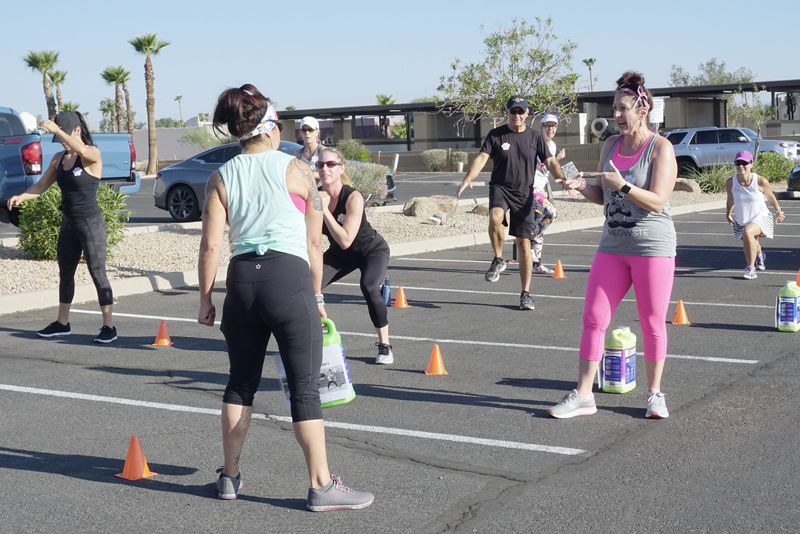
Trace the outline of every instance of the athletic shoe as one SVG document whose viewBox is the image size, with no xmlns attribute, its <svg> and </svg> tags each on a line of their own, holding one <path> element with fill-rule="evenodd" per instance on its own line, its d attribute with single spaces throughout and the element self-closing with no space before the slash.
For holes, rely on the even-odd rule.
<svg viewBox="0 0 800 534">
<path fill-rule="evenodd" d="M 646 418 L 663 419 L 670 417 L 666 406 L 664 394 L 659 391 L 648 391 L 647 398 L 647 405 Z"/>
<path fill-rule="evenodd" d="M 760 271 L 762 271 L 766 270 L 765 263 L 766 255 L 762 250 L 762 253 L 756 256 L 755 268 Z"/>
<path fill-rule="evenodd" d="M 67 336 L 71 334 L 70 322 L 65 325 L 57 321 L 53 321 L 53 322 L 43 329 L 37 332 L 40 337 L 47 338 L 59 336 Z"/>
<path fill-rule="evenodd" d="M 219 499 L 226 500 L 233 500 L 237 498 L 238 494 L 242 487 L 241 476 L 240 472 L 235 478 L 224 474 L 223 468 L 219 468 L 216 472 L 220 474 L 216 482 L 216 486 Z"/>
<path fill-rule="evenodd" d="M 534 300 L 532 295 L 527 291 L 523 291 L 520 296 L 520 310 L 534 310 Z"/>
<path fill-rule="evenodd" d="M 549 416 L 561 419 L 570 418 L 583 415 L 594 415 L 597 411 L 594 396 L 586 397 L 582 397 L 578 395 L 577 390 L 573 390 L 568 394 L 556 405 L 549 409 Z"/>
<path fill-rule="evenodd" d="M 742 278 L 749 280 L 755 279 L 757 278 L 757 274 L 755 268 L 749 266 L 744 269 L 744 270 L 742 274 Z"/>
<path fill-rule="evenodd" d="M 493 259 L 490 267 L 485 274 L 485 280 L 491 282 L 495 282 L 499 280 L 500 274 L 502 272 L 506 269 L 506 262 L 501 258 L 497 257 Z"/>
<path fill-rule="evenodd" d="M 533 265 L 532 272 L 534 274 L 551 274 L 553 271 L 541 263 L 538 263 Z"/>
<path fill-rule="evenodd" d="M 322 488 L 309 488 L 307 500 L 307 509 L 314 512 L 321 512 L 352 509 L 361 509 L 366 508 L 372 504 L 374 500 L 374 495 L 370 493 L 357 491 L 343 485 L 342 481 L 337 475 L 331 474 L 331 482 Z"/>
<path fill-rule="evenodd" d="M 390 344 L 384 344 L 379 342 L 374 345 L 378 346 L 378 354 L 376 357 L 375 362 L 376 364 L 387 365 L 392 364 L 394 361 L 392 347 Z"/>
<path fill-rule="evenodd" d="M 111 343 L 117 339 L 117 332 L 115 327 L 110 327 L 103 325 L 99 333 L 93 340 L 94 342 L 99 343 Z"/>
</svg>

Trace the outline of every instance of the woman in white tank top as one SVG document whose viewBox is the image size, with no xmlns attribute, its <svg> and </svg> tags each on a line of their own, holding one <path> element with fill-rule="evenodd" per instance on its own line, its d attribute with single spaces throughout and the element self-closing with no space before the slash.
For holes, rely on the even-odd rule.
<svg viewBox="0 0 800 534">
<path fill-rule="evenodd" d="M 773 217 L 766 204 L 767 199 L 775 210 L 777 223 L 784 221 L 784 215 L 770 186 L 768 180 L 752 172 L 753 156 L 749 151 L 740 151 L 735 156 L 736 175 L 726 181 L 727 200 L 726 209 L 727 222 L 732 225 L 735 238 L 742 240 L 746 264 L 742 275 L 744 279 L 757 279 L 756 270 L 765 270 L 765 255 L 759 242 L 761 236 L 772 239 L 774 226 Z"/>
</svg>

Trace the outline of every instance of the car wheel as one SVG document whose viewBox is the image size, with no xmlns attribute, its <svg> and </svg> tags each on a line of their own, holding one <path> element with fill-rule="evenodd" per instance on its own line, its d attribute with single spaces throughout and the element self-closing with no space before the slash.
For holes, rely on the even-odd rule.
<svg viewBox="0 0 800 534">
<path fill-rule="evenodd" d="M 170 190 L 167 196 L 167 208 L 170 215 L 173 219 L 179 222 L 186 222 L 198 220 L 200 216 L 200 209 L 197 197 L 193 190 L 189 187 L 185 185 L 177 185 Z"/>
</svg>

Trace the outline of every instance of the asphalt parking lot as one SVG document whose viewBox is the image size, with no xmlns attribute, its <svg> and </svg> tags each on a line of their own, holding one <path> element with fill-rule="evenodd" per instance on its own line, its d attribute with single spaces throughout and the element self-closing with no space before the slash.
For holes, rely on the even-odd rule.
<svg viewBox="0 0 800 534">
<path fill-rule="evenodd" d="M 683 299 L 692 326 L 668 326 L 670 356 L 662 383 L 672 417 L 659 421 L 644 420 L 644 364 L 639 356 L 639 384 L 633 392 L 621 395 L 597 392 L 598 414 L 569 420 L 550 420 L 545 412 L 574 385 L 585 281 L 600 229 L 568 232 L 546 238 L 546 262 L 562 261 L 567 278 L 534 277 L 535 312 L 518 310 L 519 277 L 513 265 L 492 285 L 482 279 L 491 257 L 486 245 L 391 259 L 392 287 L 403 286 L 411 308 L 389 310 L 395 364 L 386 368 L 373 365 L 375 336 L 354 276 L 326 290 L 327 309 L 342 335 L 358 397 L 352 403 L 326 410 L 331 467 L 350 485 L 376 493 L 375 504 L 367 510 L 316 515 L 305 511 L 306 476 L 301 451 L 294 441 L 274 362 L 266 362 L 254 420 L 241 461 L 245 489 L 237 502 L 217 501 L 214 491 L 214 470 L 222 462 L 218 411 L 229 368 L 221 332 L 196 324 L 198 292 L 192 287 L 120 298 L 114 308 L 120 340 L 109 347 L 90 343 L 100 324 L 95 305 L 76 305 L 72 317 L 73 336 L 54 341 L 37 338 L 34 332 L 52 320 L 55 308 L 0 316 L 0 471 L 4 529 L 29 532 L 209 532 L 232 528 L 238 532 L 360 532 L 761 531 L 797 531 L 800 444 L 795 436 L 800 420 L 793 394 L 800 382 L 799 334 L 777 332 L 773 325 L 775 294 L 800 269 L 800 201 L 784 201 L 787 223 L 777 225 L 775 240 L 765 242 L 768 269 L 751 282 L 740 279 L 744 258 L 720 210 L 676 216 L 679 250 L 672 300 Z M 119 478 L 130 436 L 138 435 L 155 478 L 130 483 Z M 627 325 L 640 334 L 632 292 L 618 310 L 612 326 Z M 448 376 L 427 376 L 423 373 L 434 342 L 440 345 Z M 168 321 L 173 347 L 151 347 L 161 319 Z M 214 300 L 220 309 L 225 293 L 220 283 Z"/>
</svg>

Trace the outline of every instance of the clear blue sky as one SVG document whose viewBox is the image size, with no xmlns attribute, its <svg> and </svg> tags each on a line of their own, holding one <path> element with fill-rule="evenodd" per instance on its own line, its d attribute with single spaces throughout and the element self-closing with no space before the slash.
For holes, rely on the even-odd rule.
<svg viewBox="0 0 800 534">
<path fill-rule="evenodd" d="M 624 69 L 643 71 L 650 87 L 667 86 L 672 64 L 681 65 L 694 75 L 698 64 L 714 57 L 726 62 L 729 71 L 747 66 L 759 81 L 800 78 L 797 37 L 800 18 L 797 1 L 675 0 L 669 2 L 523 1 L 407 1 L 386 3 L 370 1 L 241 2 L 237 0 L 174 2 L 167 0 L 57 2 L 41 0 L 33 4 L 18 1 L 4 2 L 0 8 L 4 22 L 0 60 L 0 105 L 38 114 L 46 113 L 40 76 L 26 67 L 22 58 L 31 50 L 55 50 L 60 53 L 58 68 L 67 72 L 63 99 L 79 103 L 94 127 L 100 121 L 99 101 L 114 94 L 98 74 L 107 66 L 122 65 L 132 73 L 130 90 L 137 121 L 145 121 L 144 59 L 127 42 L 134 36 L 153 32 L 170 43 L 155 59 L 157 118 L 178 116 L 177 95 L 181 95 L 184 120 L 202 111 L 211 112 L 220 91 L 250 81 L 277 102 L 279 110 L 291 104 L 299 109 L 310 108 L 373 105 L 376 93 L 389 94 L 399 103 L 435 94 L 440 76 L 447 73 L 453 58 L 476 62 L 483 57 L 483 39 L 488 33 L 509 25 L 512 17 L 551 17 L 560 38 L 578 43 L 572 66 L 582 77 L 578 86 L 588 87 L 588 72 L 581 59 L 595 56 L 595 90 L 610 90 Z"/>
</svg>

